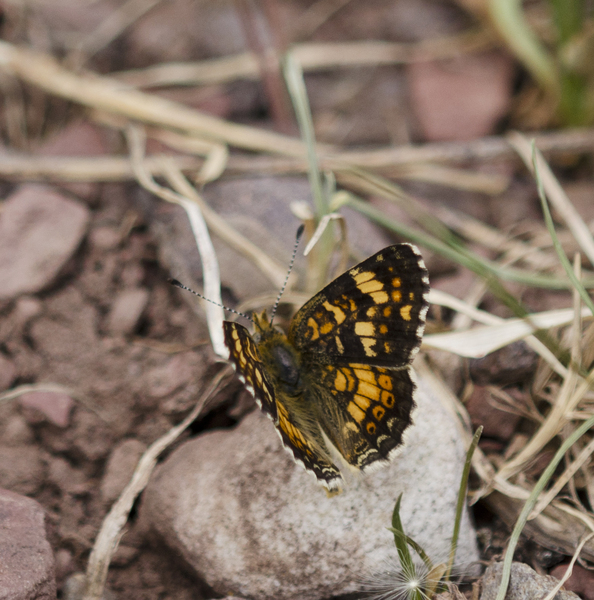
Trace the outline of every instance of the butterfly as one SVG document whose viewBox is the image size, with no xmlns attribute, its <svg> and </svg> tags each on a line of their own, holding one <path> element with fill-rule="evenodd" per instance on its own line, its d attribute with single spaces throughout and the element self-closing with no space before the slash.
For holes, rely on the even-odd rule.
<svg viewBox="0 0 594 600">
<path fill-rule="evenodd" d="M 387 247 L 339 276 L 309 300 L 295 315 L 286 334 L 273 326 L 265 311 L 253 315 L 255 330 L 253 337 L 241 324 L 229 321 L 223 323 L 225 343 L 229 353 L 229 359 L 265 414 L 271 418 L 282 441 L 295 460 L 312 473 L 331 495 L 342 489 L 344 480 L 333 458 L 332 446 L 348 465 L 362 471 L 370 471 L 390 461 L 402 445 L 404 432 L 412 423 L 411 413 L 415 407 L 415 386 L 409 367 L 420 346 L 428 307 L 427 296 L 429 289 L 428 273 L 418 249 L 410 244 L 399 244 Z"/>
</svg>

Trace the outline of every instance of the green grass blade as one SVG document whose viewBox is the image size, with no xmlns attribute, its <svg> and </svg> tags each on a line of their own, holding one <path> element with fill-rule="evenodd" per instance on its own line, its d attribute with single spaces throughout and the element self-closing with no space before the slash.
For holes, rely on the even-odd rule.
<svg viewBox="0 0 594 600">
<path fill-rule="evenodd" d="M 445 581 L 449 581 L 451 574 L 454 562 L 463 511 L 466 500 L 468 480 L 470 472 L 472 457 L 480 439 L 483 429 L 482 425 L 476 430 L 467 453 L 464 467 L 460 483 L 457 502 L 455 523 L 453 532 L 449 559 L 445 576 Z"/>
<path fill-rule="evenodd" d="M 592 417 L 585 422 L 568 437 L 561 446 L 539 479 L 526 502 L 517 520 L 510 538 L 503 563 L 502 578 L 496 600 L 504 600 L 506 595 L 509 583 L 514 551 L 522 531 L 537 501 L 540 494 L 554 473 L 557 467 L 570 447 L 580 439 L 594 424 L 594 417 Z"/>
<path fill-rule="evenodd" d="M 554 224 L 538 168 L 538 158 L 544 159 L 537 149 L 533 140 L 532 147 L 533 166 L 539 195 L 546 225 L 552 240 L 559 259 L 567 275 L 575 289 L 577 290 L 582 300 L 594 315 L 594 305 L 587 291 L 575 274 L 571 264 L 563 249 L 556 233 Z"/>
</svg>

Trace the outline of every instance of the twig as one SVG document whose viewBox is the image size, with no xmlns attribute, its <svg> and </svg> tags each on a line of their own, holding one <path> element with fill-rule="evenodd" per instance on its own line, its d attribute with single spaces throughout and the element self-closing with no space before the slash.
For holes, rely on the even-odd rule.
<svg viewBox="0 0 594 600">
<path fill-rule="evenodd" d="M 101 600 L 112 555 L 115 551 L 123 533 L 122 531 L 134 502 L 139 494 L 144 490 L 155 467 L 160 454 L 179 437 L 182 432 L 194 421 L 217 389 L 221 380 L 231 372 L 231 367 L 227 366 L 215 376 L 209 387 L 199 400 L 190 414 L 180 423 L 151 445 L 141 457 L 130 481 L 105 518 L 97 537 L 87 565 L 85 591 L 82 600 Z"/>
</svg>

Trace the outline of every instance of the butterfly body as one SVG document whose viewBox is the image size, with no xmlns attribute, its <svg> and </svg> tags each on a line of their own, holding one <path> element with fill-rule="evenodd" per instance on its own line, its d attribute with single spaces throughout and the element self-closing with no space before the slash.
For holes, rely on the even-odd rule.
<svg viewBox="0 0 594 600">
<path fill-rule="evenodd" d="M 231 361 L 264 412 L 272 419 L 285 447 L 331 492 L 340 490 L 343 479 L 328 446 L 333 446 L 348 464 L 359 470 L 370 470 L 388 462 L 402 444 L 403 433 L 412 422 L 415 386 L 408 367 L 420 344 L 427 308 L 426 294 L 429 288 L 427 273 L 419 253 L 412 245 L 401 244 L 386 248 L 335 279 L 301 308 L 292 321 L 287 335 L 270 324 L 265 312 L 254 316 L 255 332 L 253 338 L 246 328 L 234 322 L 224 322 L 225 339 Z"/>
</svg>

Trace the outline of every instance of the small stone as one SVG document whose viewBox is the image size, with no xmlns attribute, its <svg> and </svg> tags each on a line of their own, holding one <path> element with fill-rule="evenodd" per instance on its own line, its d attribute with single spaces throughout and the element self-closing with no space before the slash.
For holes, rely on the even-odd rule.
<svg viewBox="0 0 594 600">
<path fill-rule="evenodd" d="M 565 581 L 564 586 L 565 589 L 579 594 L 582 600 L 594 600 L 594 573 L 590 570 L 585 568 L 578 564 L 574 564 L 570 577 Z M 564 577 L 569 564 L 559 564 L 550 571 L 550 576 L 560 579 Z"/>
<path fill-rule="evenodd" d="M 497 407 L 503 404 L 494 398 L 488 387 L 476 385 L 470 397 L 465 404 L 471 418 L 473 430 L 482 425 L 484 428 L 482 436 L 494 438 L 503 441 L 507 441 L 513 436 L 516 431 L 516 427 L 520 420 L 520 415 L 514 413 L 509 410 L 503 410 Z"/>
<path fill-rule="evenodd" d="M 112 250 L 118 247 L 121 241 L 121 235 L 115 228 L 106 226 L 93 228 L 89 233 L 89 241 L 92 247 L 102 250 Z"/>
<path fill-rule="evenodd" d="M 33 415 L 40 414 L 44 416 L 48 421 L 62 428 L 67 427 L 70 423 L 70 416 L 74 403 L 71 397 L 65 393 L 36 391 L 23 394 L 19 399 L 21 406 L 25 409 L 31 411 L 29 421 L 34 423 L 40 420 Z"/>
<path fill-rule="evenodd" d="M 72 467 L 65 459 L 58 457 L 52 457 L 49 461 L 48 475 L 47 479 L 62 491 L 75 495 L 79 495 L 89 492 L 93 484 L 87 480 L 87 478 L 83 472 Z"/>
<path fill-rule="evenodd" d="M 148 394 L 155 398 L 163 398 L 172 394 L 178 389 L 188 383 L 195 375 L 192 365 L 192 355 L 179 354 L 171 358 L 166 364 L 151 369 L 147 376 L 147 382 Z"/>
<path fill-rule="evenodd" d="M 40 489 L 45 477 L 45 466 L 41 458 L 37 447 L 28 445 L 26 446 L 16 446 L 12 447 L 0 446 L 0 487 L 2 487 L 26 495 L 33 495 Z"/>
<path fill-rule="evenodd" d="M 539 575 L 530 567 L 524 563 L 514 562 L 512 564 L 510 580 L 505 600 L 531 600 L 542 598 L 558 584 L 558 580 L 550 576 Z M 483 576 L 482 583 L 482 593 L 479 600 L 495 600 L 500 586 L 503 563 L 499 562 L 488 567 Z M 578 596 L 572 592 L 561 590 L 555 596 L 555 600 L 579 600 Z"/>
<path fill-rule="evenodd" d="M 110 504 L 117 499 L 125 487 L 129 482 L 132 476 L 140 458 L 146 449 L 146 445 L 138 440 L 134 439 L 128 439 L 116 446 L 110 455 L 100 487 L 101 497 L 106 504 Z"/>
<path fill-rule="evenodd" d="M 534 373 L 537 362 L 537 354 L 528 347 L 524 341 L 519 341 L 507 345 L 481 359 L 469 359 L 469 370 L 472 380 L 479 385 L 495 384 L 510 385 L 526 382 Z"/>
<path fill-rule="evenodd" d="M 0 594 L 3 599 L 17 600 L 56 600 L 56 584 L 54 570 L 54 556 L 46 535 L 45 513 L 42 507 L 33 500 L 7 490 L 0 489 L 0 562 Z"/>
<path fill-rule="evenodd" d="M 149 292 L 144 288 L 137 288 L 124 290 L 118 294 L 113 303 L 107 319 L 107 326 L 108 332 L 112 335 L 127 335 L 132 333 L 137 326 L 140 319 L 147 305 L 149 298 Z"/>
<path fill-rule="evenodd" d="M 1 437 L 3 446 L 16 446 L 32 444 L 34 441 L 34 437 L 33 432 L 25 419 L 22 415 L 11 415 L 6 421 L 4 425 L 3 432 Z"/>
<path fill-rule="evenodd" d="M 11 360 L 0 353 L 0 391 L 8 390 L 16 378 L 17 374 L 17 370 L 15 364 Z"/>
<path fill-rule="evenodd" d="M 26 184 L 17 189 L 3 204 L 0 214 L 0 285 L 0 300 L 15 298 L 21 294 L 38 292 L 50 284 L 73 254 L 80 244 L 85 234 L 89 217 L 89 210 L 81 204 L 68 198 L 46 185 Z"/>
</svg>

